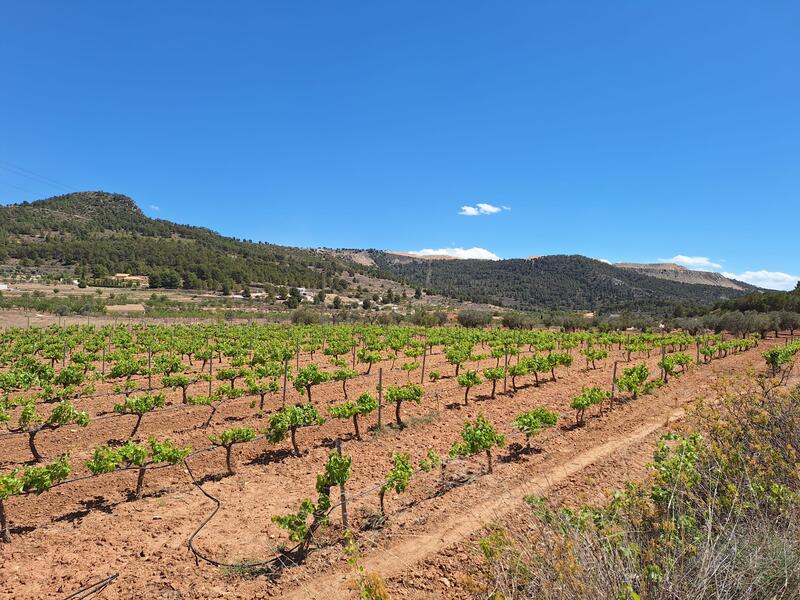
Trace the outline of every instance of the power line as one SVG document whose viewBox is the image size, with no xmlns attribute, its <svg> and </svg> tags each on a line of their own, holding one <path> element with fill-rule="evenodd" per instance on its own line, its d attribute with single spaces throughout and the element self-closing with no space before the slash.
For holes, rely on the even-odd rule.
<svg viewBox="0 0 800 600">
<path fill-rule="evenodd" d="M 8 162 L 9 161 L 0 160 L 0 168 L 10 173 L 21 176 L 38 183 L 43 183 L 52 187 L 68 192 L 72 192 L 77 191 L 74 187 L 63 183 L 34 171 L 20 167 Z"/>
<path fill-rule="evenodd" d="M 0 184 L 3 185 L 34 195 L 34 197 L 41 197 L 43 194 L 40 192 L 36 192 L 27 188 L 8 182 L 2 181 Z"/>
</svg>

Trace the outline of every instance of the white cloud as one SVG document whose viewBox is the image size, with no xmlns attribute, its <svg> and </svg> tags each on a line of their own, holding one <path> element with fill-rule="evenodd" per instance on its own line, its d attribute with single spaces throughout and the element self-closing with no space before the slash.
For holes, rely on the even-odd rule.
<svg viewBox="0 0 800 600">
<path fill-rule="evenodd" d="M 480 212 L 484 214 L 493 214 L 501 211 L 503 209 L 487 203 L 477 203 L 477 207 Z"/>
<path fill-rule="evenodd" d="M 784 290 L 793 290 L 800 280 L 800 276 L 792 275 L 781 272 L 775 272 L 763 270 L 757 271 L 746 271 L 740 274 L 725 272 L 721 273 L 726 277 L 745 282 L 750 284 L 769 289 Z"/>
<path fill-rule="evenodd" d="M 677 255 L 669 259 L 662 258 L 658 259 L 658 262 L 665 263 L 673 263 L 687 267 L 691 269 L 717 269 L 721 268 L 721 264 L 711 261 L 708 257 Z"/>
<path fill-rule="evenodd" d="M 765 270 L 750 270 L 738 273 L 719 271 L 722 267 L 719 263 L 713 262 L 709 257 L 677 255 L 668 259 L 657 259 L 662 263 L 673 263 L 697 270 L 718 271 L 723 276 L 763 288 L 779 290 L 793 290 L 800 280 L 800 276 Z"/>
<path fill-rule="evenodd" d="M 408 254 L 424 257 L 427 256 L 444 256 L 461 259 L 502 260 L 499 256 L 486 249 L 478 247 L 466 248 L 454 247 L 450 248 L 430 249 L 428 248 L 417 251 L 409 251 Z"/>
<path fill-rule="evenodd" d="M 156 212 L 160 211 L 160 207 L 152 204 L 148 206 L 151 210 Z"/>
<path fill-rule="evenodd" d="M 611 265 L 612 264 L 611 261 L 601 258 L 599 258 L 595 260 L 597 260 L 604 263 Z"/>
<path fill-rule="evenodd" d="M 511 210 L 510 207 L 504 206 L 499 207 L 486 203 L 478 203 L 474 206 L 468 205 L 462 206 L 458 214 L 464 216 L 468 216 L 491 215 L 506 210 L 506 211 Z"/>
</svg>

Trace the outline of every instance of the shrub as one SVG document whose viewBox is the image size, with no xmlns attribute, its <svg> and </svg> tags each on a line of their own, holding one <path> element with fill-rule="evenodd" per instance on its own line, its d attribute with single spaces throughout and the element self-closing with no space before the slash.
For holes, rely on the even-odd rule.
<svg viewBox="0 0 800 600">
<path fill-rule="evenodd" d="M 308 402 L 312 402 L 311 390 L 313 386 L 328 381 L 332 378 L 331 374 L 320 370 L 318 366 L 314 364 L 310 364 L 300 369 L 294 381 L 294 386 L 297 391 L 301 392 L 306 391 Z"/>
<path fill-rule="evenodd" d="M 646 381 L 649 376 L 649 370 L 646 364 L 642 363 L 630 368 L 624 369 L 622 376 L 617 380 L 617 386 L 620 390 L 630 392 L 635 400 L 641 392 Z"/>
<path fill-rule="evenodd" d="M 468 403 L 468 395 L 471 388 L 481 384 L 482 380 L 479 374 L 475 371 L 470 370 L 458 376 L 457 380 L 459 385 L 465 388 L 464 403 L 466 406 Z"/>
<path fill-rule="evenodd" d="M 492 312 L 474 309 L 463 309 L 459 311 L 457 316 L 459 324 L 465 327 L 486 327 L 492 320 Z"/>
<path fill-rule="evenodd" d="M 309 548 L 317 529 L 328 522 L 328 513 L 331 507 L 331 488 L 338 485 L 343 485 L 349 480 L 351 473 L 352 459 L 348 456 L 342 455 L 337 452 L 332 452 L 329 456 L 322 474 L 317 475 L 316 488 L 318 496 L 316 504 L 307 498 L 302 501 L 299 510 L 295 513 L 273 517 L 272 521 L 282 528 L 288 531 L 290 540 L 297 543 L 296 556 L 298 561 L 304 560 L 308 553 Z M 309 516 L 313 520 L 308 523 Z"/>
<path fill-rule="evenodd" d="M 278 443 L 286 438 L 287 432 L 290 436 L 292 447 L 295 455 L 299 456 L 301 453 L 296 442 L 296 432 L 299 428 L 323 424 L 326 420 L 320 416 L 316 408 L 311 404 L 289 406 L 285 407 L 271 415 L 266 433 L 267 440 L 272 443 Z"/>
<path fill-rule="evenodd" d="M 505 436 L 497 432 L 494 427 L 483 415 L 479 415 L 474 423 L 465 422 L 461 435 L 462 441 L 454 443 L 450 451 L 450 457 L 466 457 L 473 456 L 481 452 L 485 452 L 487 459 L 487 472 L 492 474 L 492 448 L 503 446 L 505 442 Z"/>
<path fill-rule="evenodd" d="M 385 516 L 385 505 L 384 500 L 386 492 L 390 490 L 394 490 L 396 494 L 402 493 L 406 490 L 413 472 L 410 462 L 411 458 L 409 453 L 400 453 L 394 452 L 392 455 L 393 465 L 392 469 L 386 474 L 385 480 L 379 490 L 380 511 L 382 516 Z"/>
<path fill-rule="evenodd" d="M 645 484 L 629 484 L 599 508 L 553 511 L 539 498 L 527 497 L 530 513 L 498 526 L 478 543 L 488 574 L 485 584 L 498 598 L 567 600 L 597 598 L 671 600 L 679 598 L 711 598 L 748 600 L 796 598 L 800 583 L 800 474 L 797 468 L 797 442 L 800 437 L 800 390 L 776 390 L 773 385 L 751 380 L 726 390 L 716 404 L 700 407 L 693 419 L 702 434 L 666 435 L 658 445 L 653 458 L 653 479 Z"/>
<path fill-rule="evenodd" d="M 603 399 L 610 397 L 610 393 L 598 387 L 591 387 L 589 388 L 583 388 L 582 393 L 573 399 L 570 406 L 576 411 L 576 424 L 583 424 L 585 410 L 591 406 L 598 405 L 602 406 Z"/>
<path fill-rule="evenodd" d="M 377 401 L 373 396 L 368 393 L 364 393 L 358 398 L 356 402 L 348 401 L 338 405 L 335 405 L 329 408 L 329 413 L 333 418 L 345 419 L 352 418 L 356 439 L 361 439 L 358 417 L 361 415 L 366 415 L 376 410 L 378 405 Z"/>
<path fill-rule="evenodd" d="M 423 389 L 420 385 L 414 384 L 407 384 L 400 386 L 391 386 L 386 389 L 386 400 L 391 403 L 395 404 L 395 414 L 397 426 L 400 428 L 404 427 L 400 414 L 401 410 L 401 406 L 403 402 L 412 402 L 420 404 L 423 393 Z"/>
<path fill-rule="evenodd" d="M 113 472 L 119 468 L 138 468 L 138 473 L 136 487 L 132 497 L 137 500 L 142 497 L 144 479 L 147 469 L 154 465 L 162 463 L 175 464 L 182 461 L 191 451 L 191 447 L 178 447 L 169 439 L 158 441 L 151 437 L 146 444 L 137 444 L 130 440 L 122 446 L 117 448 L 102 446 L 95 449 L 93 456 L 86 464 L 87 468 L 94 474 Z"/>
<path fill-rule="evenodd" d="M 542 407 L 538 407 L 534 409 L 520 414 L 514 419 L 514 426 L 522 433 L 526 436 L 526 449 L 529 453 L 531 449 L 530 442 L 531 438 L 539 433 L 542 429 L 554 426 L 558 419 L 557 414 Z"/>
<path fill-rule="evenodd" d="M 504 367 L 493 367 L 484 369 L 483 374 L 486 379 L 492 382 L 491 398 L 494 399 L 496 398 L 496 387 L 498 381 L 504 379 L 506 371 Z"/>
<path fill-rule="evenodd" d="M 208 439 L 216 446 L 224 447 L 226 451 L 226 459 L 227 475 L 235 475 L 235 469 L 232 460 L 232 453 L 233 445 L 240 443 L 245 443 L 253 440 L 256 436 L 255 432 L 252 428 L 246 427 L 236 427 L 224 431 L 218 435 L 210 435 Z"/>
</svg>

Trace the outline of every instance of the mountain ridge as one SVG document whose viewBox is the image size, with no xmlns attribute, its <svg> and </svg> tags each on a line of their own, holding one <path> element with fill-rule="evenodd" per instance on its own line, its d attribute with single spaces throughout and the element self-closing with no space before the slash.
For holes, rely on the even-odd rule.
<svg viewBox="0 0 800 600">
<path fill-rule="evenodd" d="M 710 271 L 696 270 L 672 263 L 632 263 L 623 262 L 614 264 L 614 266 L 639 272 L 654 277 L 692 284 L 703 284 L 727 287 L 741 291 L 757 291 L 759 287 L 727 277 L 720 273 Z"/>
<path fill-rule="evenodd" d="M 0 207 L 0 266 L 46 267 L 74 272 L 76 276 L 102 278 L 119 271 L 149 275 L 165 287 L 217 290 L 232 286 L 294 286 L 338 291 L 347 288 L 355 273 L 386 279 L 451 298 L 525 310 L 631 310 L 665 312 L 678 305 L 708 305 L 738 297 L 746 290 L 713 283 L 674 281 L 577 255 L 552 255 L 530 259 L 483 260 L 479 259 L 445 260 L 374 249 L 310 249 L 289 247 L 222 236 L 209 228 L 179 224 L 146 216 L 133 199 L 125 195 L 102 192 L 78 192 L 45 199 Z"/>
</svg>

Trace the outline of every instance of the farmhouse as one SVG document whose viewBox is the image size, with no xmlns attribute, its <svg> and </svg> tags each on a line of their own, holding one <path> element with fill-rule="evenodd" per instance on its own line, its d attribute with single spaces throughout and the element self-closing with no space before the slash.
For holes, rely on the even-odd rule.
<svg viewBox="0 0 800 600">
<path fill-rule="evenodd" d="M 144 304 L 122 304 L 120 305 L 106 305 L 106 313 L 117 315 L 122 314 L 145 314 L 146 310 Z"/>
<path fill-rule="evenodd" d="M 149 279 L 147 276 L 139 275 L 133 275 L 126 273 L 116 273 L 112 278 L 114 281 L 136 287 L 145 287 L 149 286 Z"/>
</svg>

